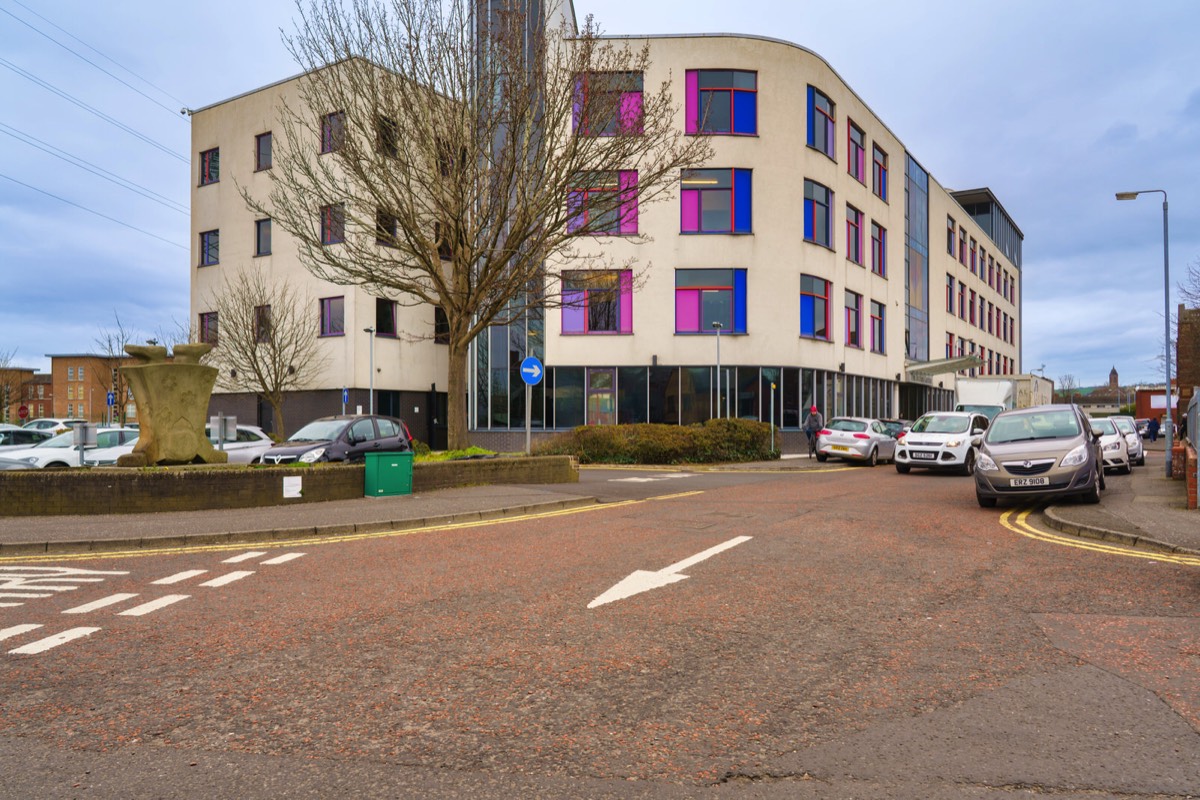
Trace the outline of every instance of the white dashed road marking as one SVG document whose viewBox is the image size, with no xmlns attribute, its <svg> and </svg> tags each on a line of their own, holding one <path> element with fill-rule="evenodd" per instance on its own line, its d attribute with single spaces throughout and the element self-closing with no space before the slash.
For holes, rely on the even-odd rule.
<svg viewBox="0 0 1200 800">
<path fill-rule="evenodd" d="M 665 474 L 660 474 L 649 477 L 634 477 L 614 479 L 610 479 L 609 482 L 623 482 L 646 483 L 667 480 L 689 478 L 696 476 L 692 473 L 667 473 Z"/>
<path fill-rule="evenodd" d="M 27 655 L 40 653 L 76 639 L 85 637 L 102 629 L 96 627 L 81 627 L 68 630 L 9 651 L 10 654 Z"/>
<path fill-rule="evenodd" d="M 238 563 L 244 561 L 253 559 L 267 554 L 266 552 L 258 551 L 251 551 L 224 560 L 220 563 Z"/>
<path fill-rule="evenodd" d="M 205 574 L 208 570 L 198 569 L 194 569 L 181 572 L 152 582 L 152 585 L 167 585 L 181 582 L 200 575 Z"/>
<path fill-rule="evenodd" d="M 131 599 L 138 596 L 136 593 L 119 593 L 74 608 L 63 611 L 64 614 L 79 614 L 86 613 Z"/>
<path fill-rule="evenodd" d="M 255 574 L 253 571 L 235 571 L 200 584 L 199 585 L 203 587 L 220 587 Z"/>
<path fill-rule="evenodd" d="M 261 562 L 264 565 L 276 565 L 285 563 L 292 560 L 297 559 L 307 554 L 304 553 L 289 553 Z"/>
<path fill-rule="evenodd" d="M 118 615 L 125 616 L 142 616 L 165 607 L 189 598 L 189 595 L 167 595 L 158 599 L 140 605 L 122 612 Z"/>
<path fill-rule="evenodd" d="M 42 627 L 42 624 L 22 624 L 0 630 L 0 640 L 11 638 Z"/>
<path fill-rule="evenodd" d="M 101 582 L 108 576 L 130 574 L 124 571 L 101 571 L 61 567 L 13 566 L 0 566 L 0 601 L 9 600 L 23 600 L 48 597 L 57 592 L 73 591 L 80 588 L 80 584 Z M 0 607 L 15 607 L 25 604 L 22 602 L 0 602 Z"/>
</svg>

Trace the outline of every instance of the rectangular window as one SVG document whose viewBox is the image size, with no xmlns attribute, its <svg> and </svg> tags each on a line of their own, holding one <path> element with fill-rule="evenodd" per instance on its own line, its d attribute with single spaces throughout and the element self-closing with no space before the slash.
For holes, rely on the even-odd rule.
<svg viewBox="0 0 1200 800">
<path fill-rule="evenodd" d="M 946 342 L 945 357 L 949 359 L 954 357 L 955 335 L 948 332 L 946 335 Z"/>
<path fill-rule="evenodd" d="M 434 233 L 438 257 L 442 261 L 451 261 L 453 258 L 453 250 L 448 231 L 450 227 L 436 222 Z"/>
<path fill-rule="evenodd" d="M 217 312 L 207 312 L 199 314 L 199 342 L 209 344 L 215 347 L 218 342 L 218 317 Z"/>
<path fill-rule="evenodd" d="M 397 220 L 396 216 L 381 209 L 377 209 L 376 214 L 376 225 L 375 240 L 376 244 L 383 246 L 393 247 L 397 246 L 396 242 L 397 228 Z"/>
<path fill-rule="evenodd" d="M 962 282 L 959 282 L 958 289 L 958 315 L 960 319 L 965 319 L 967 313 L 966 290 L 966 284 Z"/>
<path fill-rule="evenodd" d="M 271 219 L 263 219 L 255 221 L 255 256 L 265 256 L 271 254 L 271 246 L 272 223 Z"/>
<path fill-rule="evenodd" d="M 70 401 L 74 399 L 74 385 L 67 385 L 67 397 Z"/>
<path fill-rule="evenodd" d="M 973 237 L 970 238 L 969 251 L 969 266 L 972 274 L 977 274 L 977 252 L 976 241 Z"/>
<path fill-rule="evenodd" d="M 200 266 L 204 266 L 215 265 L 219 263 L 219 230 L 213 230 L 200 233 Z"/>
<path fill-rule="evenodd" d="M 752 71 L 730 70 L 687 70 L 686 75 L 686 129 L 689 134 L 714 134 L 757 135 L 757 73 Z"/>
<path fill-rule="evenodd" d="M 844 297 L 845 307 L 845 337 L 846 346 L 850 347 L 861 348 L 862 344 L 860 332 L 861 326 L 861 295 L 847 290 Z"/>
<path fill-rule="evenodd" d="M 976 312 L 976 294 L 975 290 L 970 290 L 969 294 L 970 298 L 969 313 L 969 320 L 970 324 L 975 325 L 977 321 Z"/>
<path fill-rule="evenodd" d="M 994 304 L 988 301 L 987 308 L 987 329 L 989 334 L 995 333 L 994 326 Z"/>
<path fill-rule="evenodd" d="M 955 278 L 951 275 L 947 274 L 946 289 L 946 310 L 952 314 L 954 311 L 955 289 Z"/>
<path fill-rule="evenodd" d="M 268 343 L 271 339 L 272 332 L 271 321 L 271 305 L 261 305 L 254 308 L 254 339 L 256 343 Z"/>
<path fill-rule="evenodd" d="M 888 155 L 877 145 L 873 145 L 873 177 L 872 190 L 874 194 L 886 202 L 888 198 Z"/>
<path fill-rule="evenodd" d="M 988 282 L 991 287 L 996 290 L 999 289 L 994 259 L 991 255 L 987 255 L 988 271 Z M 982 250 L 981 252 L 981 260 L 983 257 Z"/>
<path fill-rule="evenodd" d="M 321 207 L 321 241 L 323 245 L 330 245 L 343 242 L 345 237 L 345 215 L 344 204 L 339 203 Z"/>
<path fill-rule="evenodd" d="M 832 238 L 832 218 L 831 211 L 833 200 L 833 192 L 821 184 L 806 179 L 804 186 L 805 193 L 804 210 L 804 234 L 805 240 L 831 248 L 833 247 Z"/>
<path fill-rule="evenodd" d="M 74 367 L 69 366 L 67 369 L 67 381 L 74 381 Z"/>
<path fill-rule="evenodd" d="M 379 115 L 376 119 L 376 147 L 378 152 L 387 157 L 396 158 L 399 154 L 399 132 L 397 124 L 393 119 Z"/>
<path fill-rule="evenodd" d="M 860 182 L 865 184 L 865 132 L 852 122 L 848 121 L 848 171 L 850 175 Z"/>
<path fill-rule="evenodd" d="M 255 171 L 263 171 L 271 168 L 273 163 L 273 153 L 272 151 L 273 139 L 271 131 L 256 136 L 255 151 Z"/>
<path fill-rule="evenodd" d="M 862 264 L 863 213 L 848 204 L 846 210 L 846 234 L 847 258 L 857 264 Z"/>
<path fill-rule="evenodd" d="M 434 306 L 434 344 L 450 344 L 450 329 L 447 315 L 441 306 Z"/>
<path fill-rule="evenodd" d="M 324 154 L 333 152 L 341 148 L 345 140 L 345 112 L 339 111 L 324 115 L 321 120 L 321 139 L 320 152 Z"/>
<path fill-rule="evenodd" d="M 632 270 L 614 271 L 571 271 L 562 273 L 562 334 L 620 333 L 632 333 Z"/>
<path fill-rule="evenodd" d="M 807 144 L 836 160 L 836 106 L 824 93 L 810 85 L 808 89 L 808 117 Z"/>
<path fill-rule="evenodd" d="M 200 153 L 200 185 L 202 186 L 218 182 L 219 180 L 219 148 L 214 148 Z"/>
<path fill-rule="evenodd" d="M 872 222 L 872 245 L 871 268 L 874 273 L 882 277 L 887 276 L 886 249 L 887 241 L 886 236 L 887 230 L 877 223 Z"/>
<path fill-rule="evenodd" d="M 375 321 L 376 336 L 393 337 L 397 335 L 397 323 L 396 316 L 397 302 L 384 298 L 376 298 Z"/>
<path fill-rule="evenodd" d="M 643 129 L 643 73 L 632 72 L 602 72 L 584 73 L 576 76 L 573 112 L 573 130 L 581 136 L 614 136 L 620 134 L 641 134 Z"/>
<path fill-rule="evenodd" d="M 823 279 L 802 273 L 801 278 L 800 318 L 800 333 L 801 337 L 830 340 L 829 317 L 829 297 L 830 283 Z"/>
<path fill-rule="evenodd" d="M 965 267 L 967 263 L 966 254 L 966 245 L 967 237 L 965 229 L 959 228 L 959 252 L 958 256 L 960 263 Z"/>
<path fill-rule="evenodd" d="M 947 244 L 948 254 L 953 257 L 955 254 L 956 230 L 956 224 L 952 218 L 948 216 L 947 239 Z"/>
<path fill-rule="evenodd" d="M 699 169 L 683 171 L 681 181 L 681 233 L 752 233 L 752 172 L 747 169 Z"/>
<path fill-rule="evenodd" d="M 584 235 L 633 235 L 638 233 L 637 170 L 586 172 L 576 175 L 567 198 L 569 215 L 568 232 Z"/>
<path fill-rule="evenodd" d="M 677 269 L 675 273 L 676 278 L 675 303 L 675 333 L 717 333 L 713 323 L 719 323 L 721 331 L 727 333 L 746 333 L 746 269 Z"/>
<path fill-rule="evenodd" d="M 870 347 L 872 352 L 881 354 L 886 352 L 885 341 L 885 307 L 884 303 L 872 300 L 870 304 L 871 327 L 870 334 Z"/>
<path fill-rule="evenodd" d="M 982 331 L 986 326 L 985 318 L 986 310 L 986 301 L 981 292 L 978 299 L 979 308 L 978 313 L 978 326 Z"/>
<path fill-rule="evenodd" d="M 320 336 L 339 336 L 344 334 L 344 296 L 324 298 L 319 301 L 320 307 Z"/>
</svg>

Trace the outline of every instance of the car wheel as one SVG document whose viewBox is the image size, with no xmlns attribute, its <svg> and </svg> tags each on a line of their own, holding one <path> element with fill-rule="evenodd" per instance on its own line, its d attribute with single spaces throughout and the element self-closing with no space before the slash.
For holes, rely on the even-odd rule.
<svg viewBox="0 0 1200 800">
<path fill-rule="evenodd" d="M 53 462 L 45 465 L 43 469 L 51 470 L 68 469 L 69 465 L 63 462 Z"/>
<path fill-rule="evenodd" d="M 868 464 L 871 468 L 877 466 L 878 462 L 878 456 L 877 449 L 872 449 L 869 455 L 868 460 Z"/>
<path fill-rule="evenodd" d="M 901 474 L 908 474 L 911 468 L 907 465 L 898 463 L 895 463 L 895 467 L 897 472 Z"/>
<path fill-rule="evenodd" d="M 1132 473 L 1132 463 L 1126 463 L 1121 470 L 1121 474 L 1128 475 Z"/>
<path fill-rule="evenodd" d="M 1101 480 L 1096 480 L 1087 492 L 1081 495 L 1081 501 L 1086 504 L 1099 504 L 1101 497 L 1100 492 L 1103 487 Z"/>
<path fill-rule="evenodd" d="M 997 506 L 997 498 L 993 497 L 986 497 L 977 492 L 976 495 L 979 506 L 985 508 L 991 508 Z"/>
<path fill-rule="evenodd" d="M 975 458 L 973 450 L 968 450 L 964 462 L 962 469 L 962 474 L 969 476 L 973 475 L 975 471 Z"/>
<path fill-rule="evenodd" d="M 827 461 L 828 456 L 824 453 L 818 452 L 816 456 L 817 461 L 823 463 Z"/>
</svg>

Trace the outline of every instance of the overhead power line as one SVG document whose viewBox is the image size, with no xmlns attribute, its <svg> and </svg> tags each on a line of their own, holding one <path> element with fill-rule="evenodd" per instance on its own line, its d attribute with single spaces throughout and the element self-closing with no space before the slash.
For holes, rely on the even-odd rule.
<svg viewBox="0 0 1200 800">
<path fill-rule="evenodd" d="M 102 213 L 24 182 L 0 172 L 0 177 L 31 190 L 47 196 L 122 226 L 159 240 L 174 247 L 188 251 L 188 247 Z"/>
<path fill-rule="evenodd" d="M 77 156 L 73 155 L 31 135 L 0 122 L 0 132 L 104 179 L 153 201 L 177 213 L 188 214 L 188 208 L 182 204 L 141 185 L 115 174 Z"/>
<path fill-rule="evenodd" d="M 0 58 L 0 64 L 34 83 L 63 98 L 109 123 L 123 130 L 142 141 L 185 163 L 191 163 L 187 157 L 158 142 L 63 91 L 3 58 Z"/>
<path fill-rule="evenodd" d="M 88 58 L 8 11 L 0 8 L 0 13 L 3 13 L 67 51 L 125 86 L 171 114 L 176 119 L 183 119 L 177 110 L 168 106 L 100 66 Z"/>
</svg>

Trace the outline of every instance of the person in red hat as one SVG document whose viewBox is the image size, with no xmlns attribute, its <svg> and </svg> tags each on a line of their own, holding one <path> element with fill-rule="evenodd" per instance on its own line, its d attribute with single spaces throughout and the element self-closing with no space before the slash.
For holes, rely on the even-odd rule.
<svg viewBox="0 0 1200 800">
<path fill-rule="evenodd" d="M 817 405 L 812 405 L 809 412 L 803 424 L 803 429 L 808 439 L 810 454 L 815 452 L 815 442 L 818 432 L 822 430 L 824 426 L 823 418 L 819 411 Z"/>
</svg>

